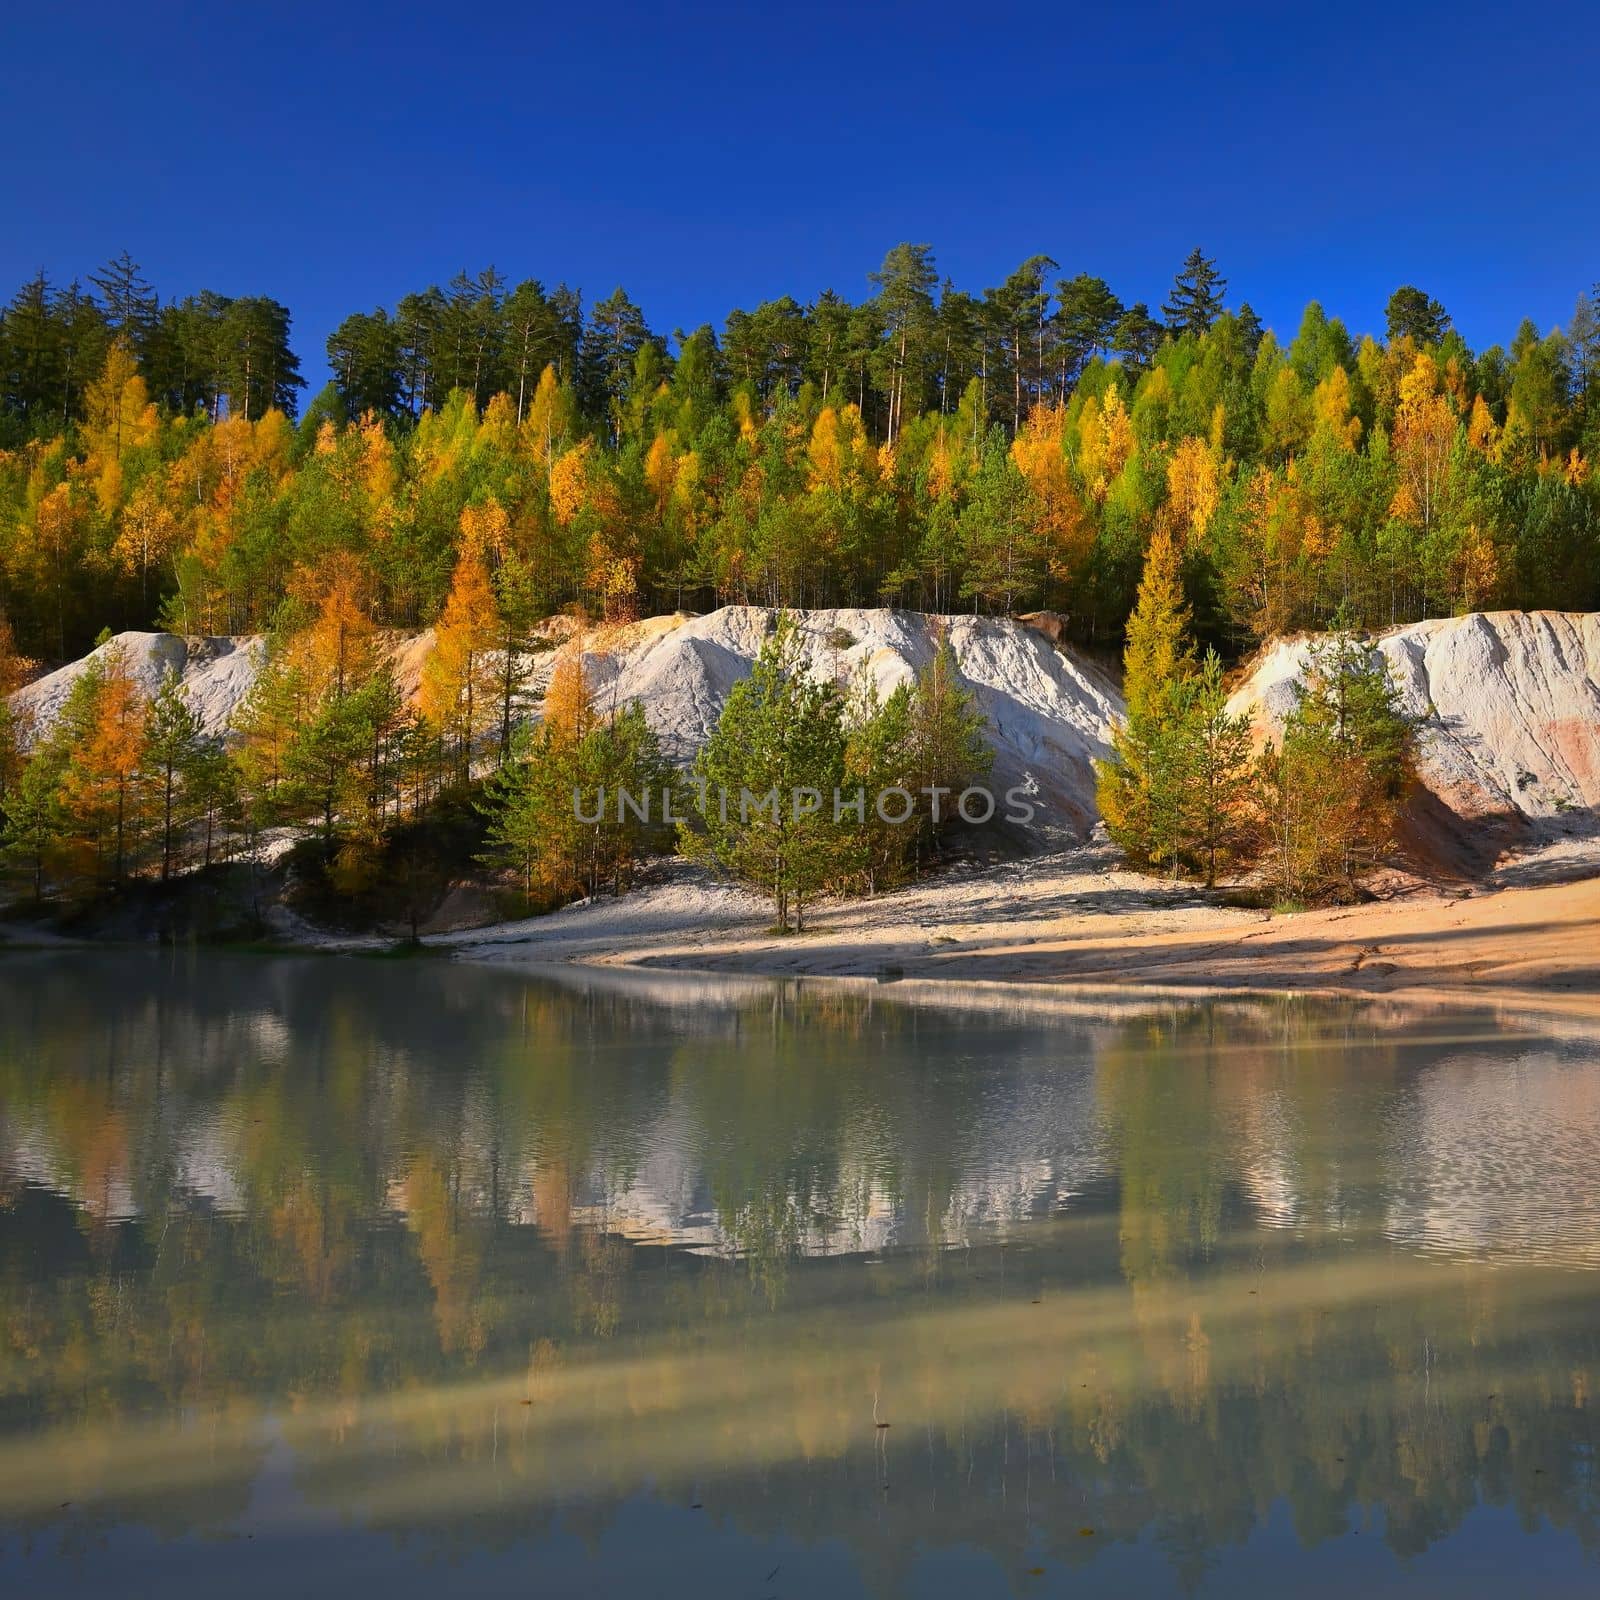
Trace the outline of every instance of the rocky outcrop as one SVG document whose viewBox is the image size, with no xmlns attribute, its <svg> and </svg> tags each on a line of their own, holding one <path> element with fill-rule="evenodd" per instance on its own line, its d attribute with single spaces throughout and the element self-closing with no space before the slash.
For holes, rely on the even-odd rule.
<svg viewBox="0 0 1600 1600">
<path fill-rule="evenodd" d="M 1123 710 L 1116 688 L 1098 668 L 1028 627 L 1012 620 L 962 616 L 943 618 L 883 609 L 837 609 L 799 614 L 801 641 L 811 674 L 846 689 L 866 678 L 885 696 L 932 661 L 940 629 L 947 631 L 963 676 L 987 719 L 996 761 L 988 785 L 998 798 L 1013 787 L 1027 791 L 1038 811 L 1033 833 L 1048 838 L 1082 838 L 1095 823 L 1093 760 L 1109 750 L 1111 721 Z M 706 616 L 659 618 L 585 640 L 595 684 L 603 704 L 640 700 L 669 757 L 686 763 L 709 735 L 733 686 L 747 675 L 778 614 L 761 608 L 727 607 Z"/>
<path fill-rule="evenodd" d="M 1422 860 L 1481 870 L 1506 848 L 1600 830 L 1600 614 L 1498 612 L 1404 625 L 1375 640 L 1420 731 L 1420 791 L 1412 811 L 1411 846 Z M 1027 790 L 1039 809 L 1034 838 L 1059 841 L 1084 837 L 1096 821 L 1092 761 L 1107 752 L 1112 722 L 1123 706 L 1111 677 L 1062 642 L 1057 619 L 936 618 L 881 608 L 800 613 L 801 638 L 810 672 L 846 688 L 866 676 L 885 695 L 928 663 L 943 629 L 987 719 L 996 757 L 991 786 L 998 795 L 1013 787 Z M 552 619 L 541 639 L 522 713 L 534 719 L 559 646 L 583 649 L 603 705 L 638 699 L 672 759 L 686 764 L 709 735 L 733 686 L 747 675 L 777 613 L 760 608 L 728 607 L 703 616 L 676 614 L 577 635 L 570 619 Z M 255 677 L 263 651 L 260 639 L 183 639 L 164 634 L 126 633 L 114 639 L 152 695 L 171 666 L 209 733 L 220 735 Z M 1267 645 L 1247 670 L 1229 704 L 1252 718 L 1262 738 L 1282 725 L 1312 641 L 1302 636 Z M 49 726 L 91 656 L 27 685 L 13 699 L 39 730 Z M 403 690 L 415 694 L 432 635 L 395 639 L 392 659 Z"/>
<path fill-rule="evenodd" d="M 1015 621 L 965 616 L 938 619 L 916 613 L 867 609 L 814 611 L 798 616 L 810 672 L 847 689 L 865 676 L 885 696 L 932 660 L 940 628 L 948 630 L 960 667 L 989 723 L 996 759 L 989 786 L 999 800 L 1013 787 L 1026 791 L 1038 813 L 1029 837 L 1060 840 L 1084 837 L 1095 822 L 1093 760 L 1108 751 L 1111 721 L 1122 709 L 1115 686 L 1100 670 L 1036 629 Z M 685 765 L 706 740 L 732 687 L 747 675 L 778 614 L 761 608 L 727 607 L 702 617 L 683 613 L 587 632 L 579 644 L 567 619 L 553 619 L 541 638 L 521 711 L 534 718 L 560 646 L 582 648 L 598 698 L 605 707 L 639 700 L 670 758 Z M 91 655 L 27 686 L 15 699 L 40 732 L 49 727 L 88 664 L 109 648 L 121 648 L 146 692 L 156 693 L 169 666 L 179 673 L 183 691 L 212 735 L 222 735 L 259 669 L 263 649 L 260 639 L 195 639 L 125 632 Z M 402 691 L 415 697 L 433 637 L 426 633 L 393 641 L 392 660 Z"/>
<path fill-rule="evenodd" d="M 1600 613 L 1496 612 L 1407 624 L 1376 638 L 1407 711 L 1418 720 L 1421 793 L 1413 809 L 1417 847 L 1456 850 L 1466 865 L 1509 844 L 1525 844 L 1592 828 L 1600 817 Z M 1248 714 L 1262 736 L 1277 730 L 1294 702 L 1294 683 L 1304 669 L 1312 640 L 1302 637 L 1274 642 L 1261 652 L 1229 703 L 1236 714 Z"/>
<path fill-rule="evenodd" d="M 235 708 L 253 683 L 263 657 L 264 643 L 259 637 L 206 637 L 189 639 L 165 633 L 126 632 L 113 637 L 87 656 L 29 683 L 12 696 L 12 705 L 23 713 L 37 733 L 46 732 L 60 714 L 73 687 L 92 664 L 119 649 L 141 687 L 151 698 L 159 692 L 169 669 L 178 673 L 183 693 L 200 718 L 205 733 L 217 738 L 225 733 Z"/>
</svg>

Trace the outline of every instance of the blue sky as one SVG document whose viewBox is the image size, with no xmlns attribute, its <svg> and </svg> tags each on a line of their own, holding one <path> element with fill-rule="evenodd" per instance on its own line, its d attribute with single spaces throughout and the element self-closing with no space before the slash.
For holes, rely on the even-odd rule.
<svg viewBox="0 0 1600 1600">
<path fill-rule="evenodd" d="M 581 285 L 591 302 L 622 283 L 657 329 L 687 328 L 776 294 L 867 293 L 865 275 L 898 239 L 932 242 L 940 269 L 972 291 L 997 282 L 1033 251 L 1105 277 L 1124 299 L 1159 303 L 1181 258 L 1199 242 L 1270 325 L 1290 334 L 1313 295 L 1357 329 L 1379 326 L 1387 293 L 1409 280 L 1442 299 L 1474 346 L 1509 340 L 1522 316 L 1564 324 L 1577 292 L 1600 278 L 1600 138 L 1592 76 L 1599 22 L 1592 4 L 1317 7 L 720 6 L 345 4 L 8 7 L 0 26 L 0 293 L 41 267 L 64 281 L 126 247 L 163 292 L 269 293 L 290 305 L 308 378 L 321 382 L 325 335 L 343 315 L 492 262 L 507 276 Z"/>
</svg>

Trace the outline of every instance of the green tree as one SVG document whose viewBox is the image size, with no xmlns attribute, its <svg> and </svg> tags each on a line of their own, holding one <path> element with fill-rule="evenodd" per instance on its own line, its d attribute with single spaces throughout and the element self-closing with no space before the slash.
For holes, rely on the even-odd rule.
<svg viewBox="0 0 1600 1600">
<path fill-rule="evenodd" d="M 681 830 L 684 853 L 706 859 L 731 877 L 758 887 L 772 897 L 779 927 L 803 930 L 805 902 L 816 896 L 836 873 L 839 828 L 833 806 L 845 776 L 845 741 L 840 694 L 832 684 L 816 682 L 807 672 L 797 624 L 787 614 L 779 613 L 749 676 L 733 688 L 709 740 L 696 757 L 692 773 L 700 793 L 700 827 Z"/>
<path fill-rule="evenodd" d="M 191 825 L 198 819 L 208 779 L 207 759 L 214 747 L 203 733 L 200 719 L 183 694 L 178 674 L 169 666 L 160 690 L 152 702 L 146 729 L 143 766 L 146 783 L 151 787 L 161 833 L 161 878 L 165 883 L 172 875 L 178 845 Z"/>
<path fill-rule="evenodd" d="M 1410 338 L 1420 345 L 1437 346 L 1451 326 L 1451 318 L 1441 303 L 1413 285 L 1403 285 L 1390 296 L 1386 306 L 1386 337 L 1391 344 L 1402 338 Z"/>
<path fill-rule="evenodd" d="M 1214 259 L 1207 258 L 1197 246 L 1190 253 L 1174 281 L 1170 297 L 1162 308 L 1168 330 L 1176 337 L 1185 334 L 1204 335 L 1222 314 L 1227 282 L 1219 273 Z"/>
<path fill-rule="evenodd" d="M 67 832 L 67 819 L 62 799 L 62 787 L 70 755 L 70 744 L 59 727 L 33 748 L 0 814 L 0 857 L 10 873 L 27 877 L 35 905 L 42 903 L 52 867 L 62 852 Z"/>
<path fill-rule="evenodd" d="M 908 386 L 915 406 L 920 408 L 927 382 L 926 364 L 936 319 L 933 291 L 938 282 L 931 246 L 902 243 L 890 250 L 879 269 L 869 277 L 878 290 L 878 300 L 885 340 L 878 364 L 878 385 L 888 400 L 886 439 L 892 446 L 901 429 Z"/>
<path fill-rule="evenodd" d="M 1272 879 L 1280 898 L 1294 903 L 1355 895 L 1360 877 L 1392 853 L 1402 808 L 1414 782 L 1416 729 L 1402 707 L 1382 653 L 1364 639 L 1342 631 L 1313 645 L 1280 741 L 1267 745 L 1259 761 L 1257 782 Z"/>
<path fill-rule="evenodd" d="M 1098 803 L 1110 837 L 1134 862 L 1169 865 L 1174 872 L 1181 865 L 1192 780 L 1187 685 L 1196 668 L 1176 548 L 1166 530 L 1159 527 L 1150 541 L 1135 608 L 1127 623 L 1123 691 L 1128 714 L 1113 730 L 1111 759 L 1096 764 Z"/>
<path fill-rule="evenodd" d="M 936 849 L 940 838 L 956 820 L 959 795 L 970 785 L 989 775 L 995 755 L 986 738 L 988 720 L 977 705 L 975 693 L 964 683 L 948 631 L 941 628 L 931 661 L 918 673 L 910 704 L 909 731 L 910 787 L 919 799 L 919 814 L 923 820 L 917 840 Z"/>
<path fill-rule="evenodd" d="M 1202 874 L 1207 888 L 1214 887 L 1219 869 L 1249 853 L 1254 843 L 1250 809 L 1253 779 L 1251 735 L 1248 718 L 1228 714 L 1222 664 L 1214 650 L 1208 650 L 1195 676 L 1184 683 L 1176 722 L 1182 745 L 1181 769 L 1185 784 L 1181 840 L 1177 853 Z"/>
<path fill-rule="evenodd" d="M 1116 330 L 1125 313 L 1122 304 L 1103 279 L 1081 273 L 1069 280 L 1063 280 L 1057 287 L 1060 372 L 1060 392 L 1065 395 L 1070 381 L 1074 380 L 1091 357 L 1104 354 L 1109 349 Z"/>
</svg>

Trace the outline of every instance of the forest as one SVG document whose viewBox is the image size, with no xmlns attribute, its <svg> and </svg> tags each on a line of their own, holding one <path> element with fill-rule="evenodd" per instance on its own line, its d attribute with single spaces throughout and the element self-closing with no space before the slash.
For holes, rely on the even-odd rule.
<svg viewBox="0 0 1600 1600">
<path fill-rule="evenodd" d="M 464 548 L 481 545 L 498 589 L 530 617 L 573 607 L 606 619 L 740 601 L 774 606 L 891 605 L 934 611 L 1058 609 L 1079 639 L 1118 643 L 1153 532 L 1175 540 L 1198 636 L 1230 658 L 1272 633 L 1342 617 L 1365 627 L 1496 605 L 1590 608 L 1600 601 L 1600 492 L 1590 470 L 1600 439 L 1600 305 L 1582 292 L 1564 329 L 1521 323 L 1506 345 L 1471 351 L 1439 302 L 1410 285 L 1394 292 L 1380 333 L 1355 334 L 1313 300 L 1291 339 L 1270 332 L 1199 249 L 1182 266 L 1162 307 L 1126 306 L 1103 280 L 1033 256 L 996 287 L 972 294 L 941 278 L 927 245 L 892 248 L 859 297 L 781 298 L 667 339 L 620 288 L 602 300 L 485 271 L 346 318 L 327 341 L 332 384 L 304 403 L 288 308 L 269 297 L 162 299 L 127 256 L 63 289 L 38 276 L 0 314 L 0 605 L 21 656 L 48 663 L 76 657 L 106 628 L 163 627 L 193 635 L 270 631 L 339 569 L 357 573 L 360 605 L 373 626 L 413 629 L 435 621 Z"/>
<path fill-rule="evenodd" d="M 977 297 L 940 280 L 928 246 L 898 245 L 870 277 L 867 299 L 775 300 L 666 341 L 620 289 L 586 310 L 578 292 L 480 274 L 344 320 L 327 343 L 333 382 L 300 411 L 288 309 L 267 298 L 161 300 L 126 255 L 68 290 L 26 284 L 0 321 L 0 694 L 118 630 L 266 636 L 264 666 L 220 749 L 172 682 L 148 696 L 115 650 L 95 658 L 51 730 L 26 728 L 0 698 L 0 857 L 35 903 L 250 855 L 275 827 L 315 844 L 316 873 L 342 897 L 401 886 L 386 914 L 416 921 L 439 870 L 438 819 L 451 813 L 533 906 L 628 884 L 637 860 L 664 841 L 622 821 L 581 827 L 568 798 L 584 787 L 648 789 L 672 780 L 642 714 L 600 715 L 575 658 L 556 671 L 538 735 L 519 732 L 515 712 L 554 613 L 608 622 L 727 603 L 1059 612 L 1077 640 L 1125 646 L 1127 719 L 1100 774 L 1100 806 L 1112 836 L 1136 864 L 1203 877 L 1260 864 L 1283 904 L 1345 896 L 1390 851 L 1412 772 L 1411 733 L 1359 635 L 1378 625 L 1501 605 L 1590 609 L 1600 602 L 1600 296 L 1580 293 L 1566 330 L 1522 325 L 1508 347 L 1471 352 L 1438 301 L 1407 285 L 1390 297 L 1383 336 L 1355 336 L 1314 301 L 1283 345 L 1197 248 L 1178 271 L 1160 317 L 1040 255 Z M 950 656 L 889 702 L 810 687 L 780 626 L 695 769 L 733 792 L 959 784 L 987 770 L 987 750 Z M 826 817 L 684 834 L 679 845 L 769 893 L 784 927 L 818 892 L 876 890 L 938 858 L 942 819 L 919 813 L 911 830 L 841 829 Z M 1280 745 L 1258 755 L 1225 707 L 1224 664 L 1269 635 L 1333 627 Z M 394 638 L 433 628 L 415 704 L 397 687 Z"/>
</svg>

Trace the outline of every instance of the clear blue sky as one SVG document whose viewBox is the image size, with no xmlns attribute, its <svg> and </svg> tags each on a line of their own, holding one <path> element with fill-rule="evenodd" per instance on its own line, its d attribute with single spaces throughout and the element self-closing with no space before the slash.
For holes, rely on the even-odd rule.
<svg viewBox="0 0 1600 1600">
<path fill-rule="evenodd" d="M 1389 290 L 1410 280 L 1442 299 L 1474 346 L 1509 340 L 1522 316 L 1564 325 L 1577 292 L 1600 278 L 1600 120 L 1594 76 L 1600 17 L 1586 4 L 1260 6 L 730 5 L 380 5 L 363 0 L 237 6 L 209 4 L 9 5 L 0 26 L 0 293 L 41 267 L 63 281 L 128 248 L 166 298 L 206 287 L 285 300 L 312 388 L 324 379 L 323 340 L 341 316 L 492 262 L 505 276 L 581 285 L 589 303 L 622 283 L 657 329 L 687 328 L 781 292 L 865 294 L 865 275 L 899 239 L 933 243 L 940 269 L 971 291 L 995 283 L 1033 251 L 1105 277 L 1123 298 L 1158 304 L 1182 255 L 1199 242 L 1270 325 L 1290 334 L 1313 295 L 1358 330 L 1378 326 Z"/>
</svg>

